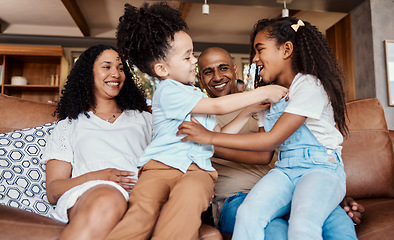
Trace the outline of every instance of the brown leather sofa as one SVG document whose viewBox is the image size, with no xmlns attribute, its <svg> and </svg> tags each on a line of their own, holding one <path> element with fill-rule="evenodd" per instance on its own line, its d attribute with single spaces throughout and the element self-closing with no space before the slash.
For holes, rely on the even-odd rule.
<svg viewBox="0 0 394 240">
<path fill-rule="evenodd" d="M 0 205 L 0 239 L 5 240 L 23 240 L 21 239 L 38 240 L 57 239 L 64 228 L 65 224 L 56 220 L 34 213 L 17 208 Z M 33 102 L 0 94 L 0 133 L 4 133 L 16 130 L 42 125 L 57 120 L 52 115 L 55 109 L 54 105 Z M 199 239 L 204 240 L 222 240 L 220 232 L 213 227 L 203 223 L 199 231 Z M 0 176 L 3 170 L 3 166 L 0 166 Z"/>
<path fill-rule="evenodd" d="M 361 224 L 356 226 L 357 235 L 360 240 L 393 239 L 394 233 L 394 172 L 393 143 L 390 137 L 394 138 L 394 132 L 388 130 L 382 106 L 376 98 L 355 100 L 347 104 L 348 110 L 350 136 L 344 140 L 343 156 L 347 178 L 347 194 L 363 204 L 366 210 Z M 0 205 L 0 239 L 56 239 L 64 228 L 64 224 L 49 218 L 15 208 Z M 20 99 L 6 96 L 0 94 L 0 133 L 41 125 L 56 120 L 52 115 L 55 108 L 53 105 L 35 103 Z M 200 239 L 221 239 L 219 232 L 212 227 L 203 224 L 200 230 Z"/>
<path fill-rule="evenodd" d="M 386 240 L 394 238 L 394 170 L 393 147 L 393 140 L 394 132 L 388 130 L 382 106 L 377 98 L 370 98 L 352 101 L 347 104 L 348 111 L 350 136 L 344 140 L 342 154 L 345 166 L 345 170 L 347 175 L 347 195 L 352 197 L 365 207 L 365 212 L 361 224 L 356 226 L 357 235 L 360 240 Z"/>
</svg>

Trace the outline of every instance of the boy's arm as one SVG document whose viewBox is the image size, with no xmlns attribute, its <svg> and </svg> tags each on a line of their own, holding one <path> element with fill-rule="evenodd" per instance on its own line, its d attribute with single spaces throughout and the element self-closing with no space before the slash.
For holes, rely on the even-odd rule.
<svg viewBox="0 0 394 240">
<path fill-rule="evenodd" d="M 200 114 L 215 114 L 220 115 L 229 113 L 243 108 L 253 104 L 264 102 L 276 103 L 283 97 L 287 95 L 288 89 L 284 87 L 277 85 L 267 85 L 269 86 L 260 87 L 251 91 L 250 91 L 228 95 L 216 98 L 202 98 L 191 111 L 191 113 Z"/>
</svg>

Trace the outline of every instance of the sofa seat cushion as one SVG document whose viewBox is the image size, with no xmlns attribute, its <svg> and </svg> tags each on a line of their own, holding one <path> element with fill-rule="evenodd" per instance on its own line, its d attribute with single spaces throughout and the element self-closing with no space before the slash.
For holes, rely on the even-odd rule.
<svg viewBox="0 0 394 240">
<path fill-rule="evenodd" d="M 47 216 L 54 210 L 54 206 L 49 203 L 47 199 L 45 185 L 45 166 L 40 163 L 43 148 L 45 147 L 47 138 L 56 124 L 54 122 L 37 127 L 0 134 L 0 204 L 18 208 L 43 215 Z"/>
<path fill-rule="evenodd" d="M 389 240 L 393 239 L 394 233 L 394 198 L 379 198 L 375 199 L 363 199 L 357 201 L 365 207 L 365 212 L 363 216 L 362 221 L 360 225 L 356 226 L 357 235 L 359 240 L 377 240 L 375 239 L 384 240 Z"/>
</svg>

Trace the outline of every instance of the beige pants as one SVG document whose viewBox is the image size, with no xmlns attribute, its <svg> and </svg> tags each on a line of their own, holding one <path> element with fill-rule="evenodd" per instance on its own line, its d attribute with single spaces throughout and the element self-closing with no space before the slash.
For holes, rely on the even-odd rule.
<svg viewBox="0 0 394 240">
<path fill-rule="evenodd" d="M 154 160 L 151 160 L 141 168 L 139 172 L 139 179 L 130 195 L 129 204 L 129 208 L 124 217 L 108 236 L 107 239 L 131 239 L 135 240 L 144 239 L 161 239 L 182 240 L 197 239 L 198 235 L 198 231 L 201 224 L 201 213 L 207 209 L 214 193 L 214 182 L 217 178 L 217 171 L 204 171 L 194 164 L 190 165 L 186 173 L 184 173 L 177 169 L 173 168 Z"/>
</svg>

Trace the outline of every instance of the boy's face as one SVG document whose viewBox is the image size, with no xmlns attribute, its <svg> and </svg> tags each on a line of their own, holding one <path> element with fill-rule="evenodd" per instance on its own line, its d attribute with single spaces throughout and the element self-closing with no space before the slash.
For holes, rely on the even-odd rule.
<svg viewBox="0 0 394 240">
<path fill-rule="evenodd" d="M 180 82 L 184 84 L 195 83 L 195 71 L 197 59 L 193 56 L 193 45 L 191 37 L 187 33 L 180 31 L 174 34 L 174 41 L 172 41 L 170 45 L 171 47 L 168 54 L 166 59 L 163 63 L 163 65 L 166 69 L 166 74 L 162 77 L 165 78 L 172 79 L 176 81 Z"/>
</svg>

